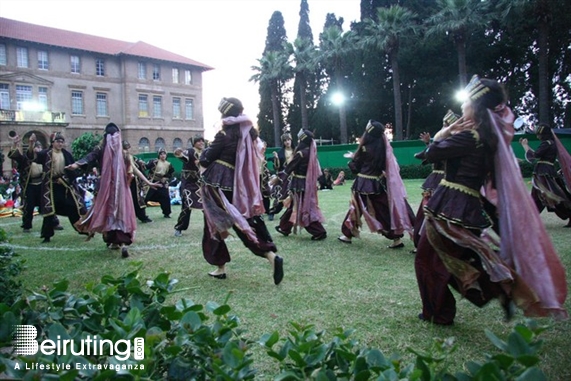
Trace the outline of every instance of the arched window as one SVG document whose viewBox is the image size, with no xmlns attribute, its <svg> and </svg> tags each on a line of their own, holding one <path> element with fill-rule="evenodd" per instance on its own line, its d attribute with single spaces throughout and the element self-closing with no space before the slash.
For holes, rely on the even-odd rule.
<svg viewBox="0 0 571 381">
<path fill-rule="evenodd" d="M 182 148 L 183 143 L 181 139 L 179 138 L 175 138 L 173 142 L 173 150 L 177 149 L 178 148 Z"/>
<path fill-rule="evenodd" d="M 165 142 L 163 138 L 157 138 L 155 142 L 155 151 L 157 152 L 161 149 L 165 149 L 166 151 L 166 146 Z"/>
<path fill-rule="evenodd" d="M 193 139 L 191 138 L 189 138 L 187 142 L 187 148 L 192 148 L 193 146 Z"/>
<path fill-rule="evenodd" d="M 148 138 L 144 137 L 142 137 L 139 141 L 138 148 L 139 146 L 139 152 L 149 152 L 150 150 L 150 143 Z"/>
</svg>

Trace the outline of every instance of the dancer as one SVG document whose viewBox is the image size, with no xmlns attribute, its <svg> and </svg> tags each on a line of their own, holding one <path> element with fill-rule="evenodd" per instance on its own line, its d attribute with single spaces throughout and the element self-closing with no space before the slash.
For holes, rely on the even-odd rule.
<svg viewBox="0 0 571 381">
<path fill-rule="evenodd" d="M 268 214 L 269 220 L 273 221 L 275 215 L 279 214 L 283 210 L 284 202 L 288 194 L 289 178 L 285 176 L 285 172 L 283 172 L 287 164 L 292 160 L 295 150 L 295 148 L 292 142 L 292 137 L 289 131 L 289 126 L 284 127 L 284 134 L 281 135 L 282 146 L 279 151 L 273 151 L 273 165 L 276 176 L 280 177 L 280 181 L 275 181 L 271 189 L 272 195 L 272 206 Z"/>
<path fill-rule="evenodd" d="M 34 155 L 43 150 L 41 142 L 37 141 L 35 134 L 31 133 L 28 142 L 28 149 L 24 154 L 18 149 L 21 139 L 19 135 L 13 136 L 13 146 L 11 150 L 8 154 L 8 158 L 14 160 L 17 164 L 20 175 L 19 179 L 23 189 L 22 196 L 22 224 L 23 232 L 27 233 L 31 232 L 34 211 L 36 207 L 41 208 L 42 184 L 42 180 L 43 170 L 42 165 L 33 162 Z M 59 226 L 59 221 L 53 221 Z"/>
<path fill-rule="evenodd" d="M 560 218 L 565 220 L 571 217 L 571 195 L 564 179 L 557 172 L 555 168 L 555 161 L 559 156 L 562 168 L 565 169 L 565 162 L 561 156 L 570 156 L 562 145 L 557 145 L 555 139 L 557 139 L 555 135 L 547 124 L 540 124 L 536 131 L 537 137 L 541 142 L 538 148 L 534 150 L 529 147 L 528 140 L 524 138 L 520 138 L 519 142 L 524 147 L 526 160 L 531 163 L 535 162 L 532 178 L 532 185 L 531 196 L 540 214 L 546 207 L 549 212 L 553 212 Z M 565 226 L 571 226 L 571 221 L 570 224 Z"/>
<path fill-rule="evenodd" d="M 122 258 L 130 257 L 127 248 L 133 242 L 136 229 L 136 221 L 133 203 L 130 194 L 129 184 L 130 179 L 129 174 L 130 159 L 123 153 L 121 134 L 119 128 L 113 123 L 109 123 L 105 128 L 103 139 L 101 144 L 83 158 L 67 166 L 66 169 L 75 170 L 80 167 L 97 166 L 101 177 L 97 194 L 89 211 L 75 226 L 78 230 L 88 233 L 91 237 L 97 232 L 102 233 L 104 241 L 110 249 L 121 249 Z"/>
<path fill-rule="evenodd" d="M 297 233 L 297 228 L 301 227 L 311 234 L 311 240 L 317 241 L 325 239 L 327 235 L 326 231 L 322 224 L 324 222 L 324 218 L 318 205 L 317 184 L 317 179 L 321 173 L 320 166 L 317 157 L 317 149 L 314 141 L 312 132 L 308 130 L 300 130 L 298 137 L 299 142 L 292 160 L 286 166 L 283 172 L 280 176 L 273 179 L 274 182 L 278 182 L 285 178 L 290 178 L 288 189 L 288 197 L 289 199 L 286 211 L 282 215 L 280 219 L 280 224 L 275 228 L 280 234 L 287 236 L 293 232 Z"/>
<path fill-rule="evenodd" d="M 147 178 L 142 171 L 144 170 L 146 164 L 131 154 L 130 151 L 131 145 L 127 140 L 123 140 L 122 143 L 123 153 L 129 160 L 128 170 L 131 181 L 129 181 L 129 185 L 136 217 L 143 223 L 151 223 L 152 221 L 146 213 L 146 203 L 143 194 L 143 183 L 149 186 L 157 187 L 163 184 L 159 184 L 151 183 Z"/>
<path fill-rule="evenodd" d="M 192 143 L 193 147 L 185 150 L 179 148 L 175 150 L 174 155 L 182 161 L 183 165 L 181 173 L 180 195 L 181 197 L 181 211 L 174 229 L 176 238 L 182 236 L 182 231 L 187 230 L 189 226 L 192 209 L 198 210 L 202 210 L 202 202 L 200 193 L 199 178 L 199 159 L 204 147 L 204 138 L 200 137 L 195 137 Z"/>
<path fill-rule="evenodd" d="M 422 228 L 422 226 L 424 219 L 424 207 L 440 182 L 444 177 L 444 162 L 436 162 L 432 164 L 432 170 L 421 186 L 422 190 L 422 199 L 415 217 L 414 230 L 414 240 L 415 249 L 411 252 L 416 253 L 416 249 Z M 446 128 L 458 120 L 459 116 L 449 109 L 443 119 L 443 124 L 442 128 Z M 430 143 L 430 133 L 426 132 L 420 133 L 420 139 L 428 146 Z M 422 151 L 419 155 L 419 157 L 423 155 Z M 428 162 L 423 161 L 423 165 Z"/>
<path fill-rule="evenodd" d="M 342 224 L 342 235 L 337 239 L 344 243 L 352 243 L 352 238 L 360 236 L 361 220 L 363 216 L 371 232 L 379 233 L 394 242 L 387 248 L 396 249 L 404 247 L 402 240 L 405 230 L 412 234 L 412 223 L 414 216 L 411 208 L 406 199 L 406 193 L 392 149 L 385 133 L 385 127 L 379 122 L 370 120 L 359 142 L 358 148 L 348 166 L 356 176 L 352 189 L 350 208 Z"/>
<path fill-rule="evenodd" d="M 58 225 L 57 215 L 67 216 L 72 226 L 77 230 L 74 225 L 86 211 L 84 203 L 84 196 L 82 191 L 75 180 L 79 175 L 76 171 L 65 168 L 74 162 L 72 154 L 63 148 L 65 143 L 65 139 L 61 133 L 57 132 L 50 136 L 51 147 L 34 153 L 34 162 L 42 165 L 43 173 L 41 206 L 40 211 L 43 216 L 43 220 L 41 232 L 42 243 L 49 243 L 54 234 L 54 230 Z"/>
<path fill-rule="evenodd" d="M 226 264 L 231 261 L 230 255 L 224 239 L 230 234 L 228 230 L 232 227 L 245 246 L 256 255 L 267 259 L 272 266 L 274 284 L 279 284 L 283 278 L 283 259 L 275 254 L 277 250 L 262 218 L 265 211 L 260 190 L 259 151 L 255 146 L 257 133 L 250 119 L 244 113 L 241 101 L 235 98 L 223 98 L 218 107 L 222 117 L 222 129 L 216 135 L 213 142 L 205 149 L 200 158 L 200 165 L 205 168 L 202 177 L 201 191 L 205 221 L 202 244 L 204 257 L 208 263 L 218 267 L 208 275 L 218 279 L 226 279 Z"/>
<path fill-rule="evenodd" d="M 163 187 L 157 188 L 149 188 L 145 197 L 146 204 L 150 201 L 159 202 L 164 218 L 170 218 L 171 211 L 171 207 L 169 189 L 169 184 L 175 169 L 170 162 L 166 160 L 167 158 L 167 153 L 165 149 L 161 148 L 158 152 L 158 158 L 152 160 L 147 163 L 145 169 L 149 170 L 149 178 L 154 183 L 161 183 Z"/>
<path fill-rule="evenodd" d="M 513 303 L 523 309 L 526 316 L 545 316 L 551 314 L 558 317 L 566 317 L 567 313 L 562 307 L 567 291 L 565 273 L 537 212 L 531 201 L 512 152 L 504 137 L 504 126 L 513 122 L 513 115 L 506 105 L 505 91 L 497 81 L 474 76 L 467 87 L 469 98 L 462 106 L 463 115 L 457 122 L 439 132 L 421 157 L 431 162 L 445 161 L 445 175 L 425 207 L 425 221 L 415 261 L 415 268 L 422 304 L 420 319 L 442 325 L 453 324 L 456 313 L 456 301 L 448 286 L 453 286 L 463 297 L 480 307 L 498 297 L 508 319 L 513 315 Z M 484 210 L 480 192 L 490 173 L 494 174 L 498 203 L 498 212 L 501 230 L 500 253 L 496 252 L 485 237 L 486 229 L 491 226 L 491 220 Z M 525 219 L 528 228 L 535 234 L 522 234 L 515 222 Z"/>
</svg>

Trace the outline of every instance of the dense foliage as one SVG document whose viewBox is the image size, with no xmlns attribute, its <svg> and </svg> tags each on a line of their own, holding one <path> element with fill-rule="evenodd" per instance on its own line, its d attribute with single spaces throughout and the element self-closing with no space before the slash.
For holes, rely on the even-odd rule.
<svg viewBox="0 0 571 381">
<path fill-rule="evenodd" d="M 81 135 L 71 143 L 71 147 L 73 156 L 78 159 L 83 157 L 89 153 L 101 142 L 102 136 L 96 133 L 90 133 L 85 133 Z"/>
<path fill-rule="evenodd" d="M 292 127 L 293 133 L 306 124 L 325 139 L 344 140 L 345 124 L 348 142 L 361 135 L 368 120 L 373 119 L 399 126 L 402 118 L 402 129 L 395 132 L 397 139 L 415 139 L 421 131 L 435 132 L 440 128 L 442 118 L 448 109 L 460 112 L 455 94 L 472 74 L 496 78 L 504 83 L 509 93 L 512 108 L 530 124 L 540 121 L 549 123 L 558 128 L 571 127 L 571 83 L 570 36 L 571 15 L 564 1 L 534 0 L 493 0 L 484 2 L 477 0 L 361 0 L 361 20 L 355 22 L 333 39 L 330 33 L 332 27 L 343 28 L 344 19 L 333 14 L 327 14 L 318 49 L 313 50 L 315 65 L 308 66 L 304 55 L 282 50 L 275 37 L 279 35 L 282 43 L 286 34 L 283 24 L 276 23 L 275 13 L 268 28 L 268 41 L 274 40 L 273 51 L 285 53 L 293 68 L 303 67 L 303 77 L 320 79 L 320 86 L 313 86 L 313 81 L 306 81 L 305 102 L 300 97 L 303 80 L 298 69 L 293 86 L 290 73 L 282 67 L 279 115 L 273 117 L 267 83 L 260 82 L 261 103 L 258 123 L 271 147 L 274 139 L 265 130 L 277 124 L 283 126 L 284 117 Z M 301 0 L 300 26 L 305 25 L 311 6 L 311 1 Z M 341 107 L 331 102 L 333 93 L 342 91 L 346 99 Z M 302 119 L 301 106 L 303 101 L 307 109 L 307 122 Z M 415 35 L 403 33 L 414 27 Z M 308 31 L 299 28 L 298 36 Z"/>
<path fill-rule="evenodd" d="M 196 304 L 190 299 L 183 298 L 172 304 L 167 302 L 178 282 L 165 272 L 146 282 L 140 279 L 139 265 L 116 278 L 106 275 L 97 283 L 89 284 L 81 294 L 68 291 L 69 281 L 61 280 L 26 297 L 0 303 L 0 316 L 3 323 L 0 332 L 0 371 L 13 379 L 106 380 L 110 379 L 183 380 L 246 380 L 255 378 L 256 370 L 250 349 L 257 342 L 265 348 L 267 355 L 278 362 L 279 370 L 273 380 L 456 380 L 463 381 L 489 379 L 542 381 L 546 377 L 539 367 L 540 359 L 538 353 L 542 343 L 537 337 L 545 328 L 532 321 L 516 325 L 505 342 L 488 330 L 486 334 L 500 353 L 486 355 L 483 361 L 466 363 L 466 370 L 452 371 L 445 360 L 455 351 L 454 338 L 440 339 L 409 349 L 416 357 L 415 362 L 406 362 L 398 354 L 388 357 L 376 348 L 364 347 L 350 337 L 353 330 L 337 328 L 331 336 L 324 331 L 317 331 L 313 325 L 303 325 L 293 322 L 288 335 L 281 338 L 277 332 L 265 334 L 257 341 L 249 339 L 244 331 L 239 328 L 239 318 L 232 314 L 226 300 L 222 305 L 210 302 L 205 306 Z M 18 324 L 34 325 L 38 330 L 38 341 L 80 340 L 96 336 L 101 340 L 111 341 L 144 339 L 144 358 L 135 360 L 129 351 L 120 359 L 110 353 L 111 347 L 102 355 L 81 353 L 76 345 L 74 353 L 46 355 L 41 351 L 32 356 L 16 355 L 12 347 L 12 327 Z M 13 283 L 14 293 L 18 294 L 21 284 Z M 43 369 L 33 364 L 44 364 Z"/>
</svg>

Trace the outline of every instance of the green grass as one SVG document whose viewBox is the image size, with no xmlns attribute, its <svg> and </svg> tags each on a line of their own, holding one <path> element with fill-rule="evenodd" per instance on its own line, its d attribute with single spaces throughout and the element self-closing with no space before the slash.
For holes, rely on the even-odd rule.
<svg viewBox="0 0 571 381">
<path fill-rule="evenodd" d="M 256 340 L 263 334 L 278 330 L 282 336 L 288 333 L 288 322 L 293 321 L 314 325 L 329 332 L 335 327 L 356 328 L 354 336 L 363 346 L 375 346 L 388 355 L 397 352 L 409 359 L 413 357 L 406 352 L 406 347 L 427 348 L 433 337 L 454 337 L 458 347 L 453 359 L 453 369 L 459 369 L 468 360 L 482 360 L 485 353 L 493 353 L 495 349 L 483 333 L 486 328 L 503 338 L 524 318 L 519 311 L 512 322 L 504 323 L 501 309 L 496 301 L 480 309 L 457 296 L 459 310 L 453 327 L 432 326 L 416 318 L 421 308 L 414 270 L 414 255 L 409 253 L 413 246 L 409 238 L 405 238 L 405 249 L 391 250 L 386 248 L 390 241 L 365 229 L 360 238 L 348 246 L 335 240 L 348 207 L 350 184 L 319 194 L 321 207 L 326 217 L 325 225 L 329 236 L 325 241 L 313 242 L 305 231 L 300 234 L 283 237 L 277 233 L 273 234 L 280 255 L 284 257 L 285 278 L 280 286 L 273 286 L 270 266 L 267 261 L 251 254 L 236 237 L 227 239 L 233 261 L 227 265 L 228 280 L 211 279 L 206 273 L 214 269 L 202 258 L 201 243 L 203 221 L 201 212 L 193 212 L 190 229 L 179 238 L 173 236 L 179 206 L 173 206 L 173 219 L 164 219 L 159 208 L 149 208 L 148 213 L 155 222 L 140 225 L 129 259 L 121 260 L 119 251 L 107 250 L 99 235 L 87 243 L 83 237 L 74 232 L 66 219 L 60 218 L 66 230 L 57 231 L 50 244 L 40 244 L 41 217 L 35 216 L 32 234 L 22 234 L 19 218 L 0 219 L 0 225 L 9 233 L 14 250 L 27 260 L 23 281 L 30 291 L 64 277 L 70 280 L 72 289 L 81 290 L 87 283 L 99 280 L 105 274 L 121 275 L 134 260 L 144 262 L 143 276 L 150 278 L 164 269 L 180 280 L 178 298 L 183 296 L 201 304 L 211 301 L 222 302 L 231 293 L 229 303 L 250 338 Z M 568 351 L 571 346 L 571 322 L 541 319 L 542 323 L 552 324 L 552 328 L 545 333 L 541 366 L 550 380 L 571 380 Z M 566 268 L 571 266 L 570 229 L 563 228 L 565 222 L 544 211 L 542 217 Z M 260 379 L 270 379 L 278 367 L 257 346 L 253 350 Z M 406 180 L 411 207 L 416 211 L 420 198 L 420 180 Z M 521 234 L 532 234 L 521 221 Z M 277 221 L 267 221 L 272 233 Z M 571 311 L 569 300 L 565 307 Z"/>
</svg>

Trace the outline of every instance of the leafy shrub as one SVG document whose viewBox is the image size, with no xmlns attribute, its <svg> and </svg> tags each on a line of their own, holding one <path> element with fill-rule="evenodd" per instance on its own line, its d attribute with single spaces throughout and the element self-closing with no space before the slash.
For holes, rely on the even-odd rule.
<svg viewBox="0 0 571 381">
<path fill-rule="evenodd" d="M 0 228 L 0 300 L 9 305 L 13 304 L 22 294 L 22 284 L 18 277 L 24 267 L 25 260 L 19 258 L 19 255 L 15 253 L 11 247 L 7 246 L 8 240 L 5 230 Z"/>
<path fill-rule="evenodd" d="M 246 338 L 226 301 L 221 305 L 210 301 L 204 307 L 184 298 L 173 304 L 164 303 L 174 292 L 177 281 L 164 272 L 149 281 L 142 282 L 139 273 L 141 264 L 136 264 L 135 269 L 117 278 L 102 276 L 100 283 L 89 284 L 83 293 L 77 294 L 69 293 L 67 280 L 59 281 L 12 304 L 0 303 L 1 326 L 0 331 L 0 371 L 15 379 L 104 380 L 112 379 L 185 380 L 252 380 L 256 373 L 249 350 L 255 342 Z M 447 360 L 456 348 L 453 339 L 435 339 L 426 350 L 408 349 L 417 356 L 414 362 L 407 363 L 398 354 L 387 357 L 377 348 L 363 347 L 350 337 L 353 330 L 335 329 L 332 339 L 327 339 L 325 331 L 317 331 L 314 326 L 294 323 L 287 337 L 281 338 L 277 332 L 266 334 L 257 342 L 265 348 L 267 355 L 279 363 L 279 371 L 274 380 L 410 380 L 496 380 L 543 381 L 545 376 L 538 366 L 540 359 L 537 354 L 542 342 L 536 338 L 545 328 L 530 320 L 525 324 L 518 324 L 505 342 L 487 330 L 486 335 L 499 350 L 499 354 L 487 354 L 482 362 L 471 361 L 466 364 L 467 371 L 452 373 Z M 111 355 L 109 347 L 102 356 L 81 353 L 75 348 L 76 354 L 45 355 L 40 350 L 35 356 L 21 356 L 10 352 L 10 327 L 17 324 L 32 324 L 38 329 L 38 340 L 79 340 L 94 336 L 114 342 L 144 337 L 144 360 L 120 359 Z M 51 364 L 51 369 L 37 369 L 33 364 Z M 52 365 L 66 366 L 65 370 L 57 370 Z"/>
</svg>

